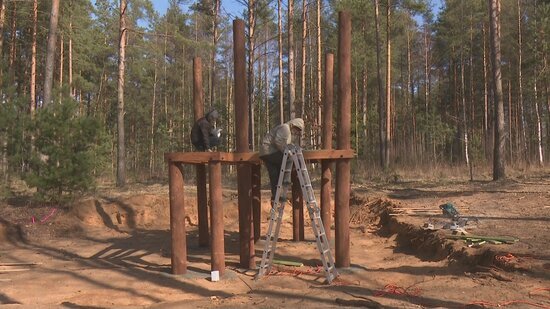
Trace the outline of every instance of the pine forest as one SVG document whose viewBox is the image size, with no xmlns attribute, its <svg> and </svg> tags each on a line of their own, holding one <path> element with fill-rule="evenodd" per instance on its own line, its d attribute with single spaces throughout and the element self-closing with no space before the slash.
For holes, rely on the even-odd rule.
<svg viewBox="0 0 550 309">
<path fill-rule="evenodd" d="M 242 18 L 246 26 L 246 66 L 250 127 L 250 151 L 257 151 L 263 137 L 272 127 L 296 117 L 304 118 L 303 148 L 320 149 L 322 141 L 325 55 L 338 52 L 338 11 L 350 11 L 352 18 L 352 77 L 351 144 L 356 154 L 352 170 L 355 177 L 374 177 L 442 167 L 459 171 L 465 179 L 484 177 L 496 181 L 515 171 L 542 168 L 550 159 L 550 0 L 287 0 L 237 0 L 238 13 L 231 13 L 223 0 L 168 0 L 166 12 L 158 13 L 152 0 L 0 0 L 0 166 L 3 185 L 20 179 L 49 197 L 89 190 L 98 179 L 122 186 L 132 182 L 168 179 L 164 153 L 193 151 L 189 135 L 195 119 L 193 104 L 193 67 L 197 60 L 201 61 L 204 111 L 215 109 L 221 114 L 216 124 L 225 133 L 217 151 L 235 152 L 233 20 Z"/>
</svg>

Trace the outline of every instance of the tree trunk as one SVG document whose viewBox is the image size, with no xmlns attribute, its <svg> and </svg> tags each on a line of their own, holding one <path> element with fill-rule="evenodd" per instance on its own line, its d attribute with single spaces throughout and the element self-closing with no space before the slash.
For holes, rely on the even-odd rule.
<svg viewBox="0 0 550 309">
<path fill-rule="evenodd" d="M 68 50 L 69 54 L 68 57 L 69 57 L 68 61 L 69 61 L 68 65 L 69 73 L 68 71 L 69 77 L 69 88 L 70 94 L 73 99 L 75 98 L 75 91 L 73 85 L 73 56 L 72 39 L 73 35 L 72 18 L 72 0 L 71 0 L 69 4 L 71 8 L 69 14 L 70 14 L 69 19 L 69 40 L 68 45 L 69 43 Z M 82 110 L 80 105 L 79 113 L 82 114 Z"/>
<path fill-rule="evenodd" d="M 410 32 L 408 28 L 406 31 L 407 52 L 407 86 L 405 94 L 405 100 L 407 108 L 409 107 L 412 100 L 409 91 L 412 89 L 411 84 L 411 43 Z"/>
<path fill-rule="evenodd" d="M 467 117 L 467 123 L 471 123 L 471 127 L 470 136 L 473 139 L 476 134 L 476 130 L 477 128 L 475 120 L 476 118 L 476 108 L 474 84 L 474 37 L 473 13 L 471 10 L 470 19 L 470 40 L 469 63 L 469 99 L 470 111 L 471 115 L 469 119 Z M 472 171 L 472 166 L 474 162 L 471 162 L 470 168 Z M 472 161 L 475 158 L 471 158 Z"/>
<path fill-rule="evenodd" d="M 294 35 L 293 31 L 294 11 L 294 0 L 288 0 L 288 61 L 289 83 L 289 97 L 290 115 L 290 119 L 296 118 L 295 95 L 295 71 L 294 48 Z"/>
<path fill-rule="evenodd" d="M 15 81 L 15 71 L 14 73 L 15 67 L 16 49 L 17 27 L 17 2 L 13 2 L 12 15 L 11 29 L 10 46 L 9 57 L 8 76 L 10 85 L 13 85 Z"/>
<path fill-rule="evenodd" d="M 355 75 L 355 76 L 353 80 L 354 88 L 352 94 L 353 92 L 353 100 L 355 113 L 353 116 L 353 121 L 355 136 L 354 147 L 358 152 L 359 150 L 359 80 L 357 71 L 356 70 Z"/>
<path fill-rule="evenodd" d="M 387 36 L 386 43 L 387 50 L 386 51 L 386 104 L 386 119 L 385 158 L 385 163 L 384 167 L 388 168 L 390 164 L 391 151 L 392 145 L 392 119 L 391 78 L 391 23 L 391 0 L 387 0 L 387 4 L 386 19 L 387 22 L 386 35 Z"/>
<path fill-rule="evenodd" d="M 363 152 L 366 158 L 367 157 L 368 141 L 368 131 L 367 127 L 368 123 L 368 89 L 367 80 L 368 82 L 367 75 L 367 67 L 366 65 L 362 72 L 362 94 L 361 98 L 362 114 L 362 133 L 363 143 L 362 143 L 364 151 Z"/>
<path fill-rule="evenodd" d="M 523 96 L 522 59 L 523 54 L 522 52 L 523 48 L 522 41 L 522 17 L 520 0 L 517 1 L 518 15 L 518 88 L 518 97 L 518 102 L 520 109 L 522 145 L 522 153 L 525 161 L 530 162 L 527 142 L 526 125 Z"/>
<path fill-rule="evenodd" d="M 4 33 L 5 13 L 5 5 L 4 0 L 0 0 L 0 33 L 2 34 Z M 0 97 L 4 96 L 3 95 L 3 75 L 3 69 L 4 68 L 0 67 Z M 3 62 L 3 36 L 1 40 L 0 38 L 0 58 Z"/>
<path fill-rule="evenodd" d="M 119 39 L 118 79 L 118 92 L 117 115 L 117 181 L 116 183 L 117 187 L 124 187 L 126 184 L 126 170 L 125 145 L 124 102 L 125 65 L 125 56 L 126 34 L 127 31 L 126 26 L 126 16 L 127 4 L 126 0 L 120 0 L 120 16 Z"/>
<path fill-rule="evenodd" d="M 216 98 L 214 89 L 216 84 L 216 58 L 218 38 L 218 27 L 219 21 L 218 21 L 220 5 L 220 0 L 213 0 L 212 13 L 213 18 L 212 23 L 212 27 L 213 35 L 212 40 L 213 48 L 211 54 L 210 74 L 211 78 L 210 79 L 210 106 L 213 108 L 215 105 Z"/>
<path fill-rule="evenodd" d="M 307 0 L 302 0 L 302 25 L 301 48 L 301 87 L 299 108 L 299 112 L 300 118 L 304 118 L 304 112 L 306 108 L 305 100 L 306 98 L 306 42 L 308 29 L 307 28 Z"/>
<path fill-rule="evenodd" d="M 412 83 L 412 72 L 411 65 L 412 67 L 411 54 L 411 32 L 408 28 L 406 31 L 407 41 L 407 87 L 405 92 L 406 100 L 406 109 L 410 112 L 411 120 L 411 124 L 409 138 L 406 139 L 409 147 L 408 148 L 415 161 L 416 157 L 416 154 L 414 150 L 415 144 L 415 140 L 414 121 L 415 123 L 414 114 L 415 113 L 413 104 L 414 96 L 414 89 Z"/>
<path fill-rule="evenodd" d="M 282 25 L 282 0 L 278 0 L 278 71 L 279 75 L 278 77 L 279 99 L 279 108 L 280 124 L 284 123 L 284 100 L 283 77 L 283 41 L 282 34 L 283 30 Z"/>
<path fill-rule="evenodd" d="M 54 68 L 55 55 L 56 51 L 56 39 L 58 22 L 59 12 L 59 4 L 60 0 L 52 0 L 52 5 L 50 17 L 50 23 L 48 35 L 48 39 L 46 55 L 45 73 L 44 86 L 44 90 L 43 105 L 46 106 L 51 103 L 52 97 L 53 78 Z"/>
<path fill-rule="evenodd" d="M 494 147 L 493 170 L 493 180 L 498 180 L 506 178 L 504 161 L 505 157 L 505 144 L 506 136 L 504 118 L 503 98 L 501 74 L 501 61 L 500 38 L 500 0 L 488 0 L 489 4 L 490 23 L 491 43 L 491 51 L 493 66 L 492 65 L 493 81 L 495 122 L 494 133 Z"/>
<path fill-rule="evenodd" d="M 0 149 L 1 155 L 1 161 L 0 170 L 4 176 L 2 177 L 1 181 L 8 182 L 8 172 L 7 149 L 7 132 L 3 132 L 0 136 L 2 144 Z M 5 11 L 5 7 L 4 0 L 0 0 L 0 33 L 4 34 Z M 3 92 L 4 94 L 3 88 L 4 84 L 3 83 L 3 68 L 0 68 L 0 97 L 3 97 Z M 4 59 L 3 58 L 3 39 L 0 39 L 0 58 Z"/>
<path fill-rule="evenodd" d="M 424 105 L 425 109 L 424 110 L 426 120 L 428 116 L 428 109 L 430 102 L 430 83 L 431 85 L 430 78 L 430 71 L 429 50 L 430 46 L 429 45 L 429 30 L 428 25 L 426 22 L 424 25 L 424 81 L 425 85 L 424 92 Z M 422 139 L 423 143 L 420 147 L 421 152 L 420 154 L 422 162 L 424 159 L 424 148 L 427 143 L 428 137 L 426 134 L 422 134 Z"/>
<path fill-rule="evenodd" d="M 461 84 L 462 118 L 462 122 L 464 150 L 465 162 L 467 167 L 470 172 L 470 179 L 473 180 L 473 176 L 471 172 L 472 170 L 470 165 L 469 148 L 468 132 L 466 106 L 465 90 L 464 67 L 464 62 L 463 57 L 461 51 Z"/>
<path fill-rule="evenodd" d="M 534 94 L 534 98 L 535 108 L 537 123 L 537 144 L 538 152 L 537 150 L 538 158 L 538 162 L 540 166 L 543 166 L 544 164 L 543 148 L 542 141 L 542 133 L 541 114 L 538 101 L 538 94 L 537 85 L 538 81 L 537 74 L 537 70 L 535 67 L 534 82 L 534 90 L 533 88 Z M 537 63 L 536 60 L 535 63 Z M 534 65 L 537 66 L 537 64 Z"/>
<path fill-rule="evenodd" d="M 256 113 L 254 122 L 258 124 L 256 129 L 257 133 L 253 142 L 254 145 L 261 145 L 261 139 L 263 138 L 262 133 L 262 124 L 266 123 L 262 120 L 263 116 L 263 98 L 270 92 L 265 93 L 263 92 L 264 88 L 264 72 L 266 69 L 263 64 L 263 60 L 264 56 L 259 56 L 257 60 L 258 60 L 257 78 L 258 80 L 256 86 L 259 91 L 259 95 Z M 267 45 L 265 41 L 263 44 Z M 261 46 L 261 42 L 259 46 Z"/>
<path fill-rule="evenodd" d="M 253 151 L 255 150 L 254 143 L 255 138 L 254 134 L 255 130 L 255 96 L 254 87 L 255 77 L 254 73 L 255 53 L 255 26 L 256 21 L 255 10 L 255 0 L 249 0 L 248 3 L 248 49 L 248 65 L 247 69 L 248 87 L 249 119 L 249 126 L 248 128 L 249 132 L 248 136 L 250 149 Z"/>
<path fill-rule="evenodd" d="M 181 127 L 182 141 L 184 141 L 183 145 L 190 144 L 189 139 L 189 138 L 186 134 L 185 125 L 186 127 L 186 108 L 187 110 L 185 103 L 187 100 L 186 101 L 184 97 L 185 89 L 185 83 L 186 61 L 185 54 L 186 56 L 185 49 L 185 40 L 183 44 L 182 42 L 181 55 L 182 63 L 181 86 L 181 96 L 180 100 L 182 103 L 182 107 L 181 120 L 182 118 Z"/>
<path fill-rule="evenodd" d="M 168 128 L 170 138 L 169 140 L 171 146 L 172 138 L 172 131 L 173 133 L 172 124 L 172 114 L 168 110 L 168 93 L 167 88 L 168 90 L 167 75 L 167 61 L 163 61 L 163 94 L 164 110 L 166 125 Z M 163 46 L 164 48 L 163 53 L 163 57 L 167 57 L 167 49 L 168 41 L 167 43 L 168 33 L 168 25 L 169 24 L 165 23 L 165 34 L 163 38 Z"/>
<path fill-rule="evenodd" d="M 374 0 L 375 10 L 375 18 L 376 40 L 377 82 L 378 80 L 378 103 L 379 125 L 379 149 L 380 163 L 381 167 L 387 166 L 385 152 L 386 154 L 386 148 L 385 150 L 386 142 L 384 108 L 384 89 L 382 77 L 381 72 L 381 58 L 380 25 L 379 8 L 379 4 L 378 0 Z"/>
<path fill-rule="evenodd" d="M 318 141 L 319 148 L 322 148 L 322 134 L 321 130 L 322 124 L 322 65 L 321 61 L 322 55 L 322 43 L 321 26 L 322 2 L 321 0 L 317 0 L 317 22 L 316 20 L 317 28 L 317 32 L 316 36 L 317 40 L 317 94 L 316 98 L 317 110 L 317 127 Z"/>
<path fill-rule="evenodd" d="M 488 128 L 488 77 L 486 45 L 486 33 L 485 22 L 482 27 L 483 41 L 483 74 L 484 82 L 483 80 L 484 90 L 484 112 L 483 123 L 484 151 L 484 156 L 486 159 L 488 152 L 489 139 Z"/>
<path fill-rule="evenodd" d="M 548 73 L 545 78 L 545 83 L 544 81 L 545 89 L 546 102 L 547 110 L 546 108 L 547 114 L 547 127 L 546 125 L 547 133 L 546 135 L 547 139 L 547 157 L 550 150 L 550 98 L 550 81 L 548 78 Z M 543 67 L 548 67 L 547 54 L 546 50 L 544 53 Z M 543 44 L 547 42 L 544 42 L 543 40 Z"/>
<path fill-rule="evenodd" d="M 151 134 L 150 138 L 149 161 L 149 177 L 153 177 L 154 165 L 154 148 L 155 144 L 154 140 L 155 130 L 155 115 L 156 97 L 157 83 L 158 79 L 157 72 L 157 61 L 155 60 L 154 70 L 153 89 L 153 95 L 151 105 L 151 123 L 150 134 Z"/>
<path fill-rule="evenodd" d="M 64 60 L 64 37 L 62 33 L 60 36 L 60 44 L 59 63 L 59 101 L 60 105 L 62 101 L 62 92 L 63 80 Z"/>
<path fill-rule="evenodd" d="M 36 106 L 36 63 L 37 43 L 38 5 L 38 0 L 33 0 L 33 18 L 32 16 L 33 23 L 32 36 L 31 59 L 30 94 L 30 111 L 31 119 L 35 118 L 34 117 Z M 0 56 L 1 54 L 1 50 L 0 48 Z"/>
<path fill-rule="evenodd" d="M 270 75 L 268 56 L 268 44 L 264 44 L 264 82 L 265 80 L 264 87 L 264 93 L 265 93 L 264 97 L 265 103 L 264 101 L 265 111 L 265 124 L 266 132 L 271 128 L 270 111 L 269 97 L 270 89 Z M 267 29 L 265 35 L 265 39 L 268 43 L 270 33 L 269 29 Z M 259 138 L 259 145 L 262 137 L 266 134 L 262 132 L 261 136 Z"/>
<path fill-rule="evenodd" d="M 535 0 L 534 7 L 535 10 L 534 15 L 534 26 L 535 30 L 534 47 L 534 80 L 533 89 L 534 97 L 535 109 L 537 124 L 537 148 L 538 162 L 539 166 L 543 166 L 544 164 L 543 150 L 542 141 L 542 129 L 540 112 L 538 100 L 538 90 L 537 86 L 538 82 L 538 42 L 539 30 L 537 27 L 538 22 L 537 5 L 537 0 Z"/>
<path fill-rule="evenodd" d="M 426 23 L 424 26 L 424 58 L 425 64 L 424 68 L 425 90 L 424 88 L 425 104 L 425 112 L 427 116 L 429 103 L 430 78 L 430 71 L 429 50 L 430 46 L 429 45 L 429 31 L 428 26 Z"/>
<path fill-rule="evenodd" d="M 227 109 L 229 117 L 227 123 L 228 149 L 235 149 L 234 135 L 235 135 L 234 129 L 235 125 L 234 124 L 234 118 L 230 115 L 234 115 L 233 110 L 234 106 L 233 101 L 233 89 L 232 74 L 228 70 L 227 75 Z M 234 166 L 232 164 L 229 170 L 233 171 Z"/>
<path fill-rule="evenodd" d="M 509 162 L 512 163 L 514 162 L 513 152 L 512 135 L 513 137 L 512 130 L 512 97 L 511 72 L 510 74 L 510 78 L 508 81 L 508 124 L 509 122 L 508 129 L 508 144 Z"/>
</svg>

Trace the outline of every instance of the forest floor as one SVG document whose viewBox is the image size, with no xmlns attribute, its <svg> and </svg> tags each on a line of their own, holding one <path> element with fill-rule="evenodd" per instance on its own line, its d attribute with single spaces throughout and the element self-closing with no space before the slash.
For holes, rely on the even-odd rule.
<svg viewBox="0 0 550 309">
<path fill-rule="evenodd" d="M 265 278 L 254 280 L 255 271 L 240 269 L 238 265 L 238 224 L 236 191 L 224 190 L 226 272 L 219 282 L 210 281 L 210 249 L 198 247 L 195 193 L 193 186 L 186 187 L 188 274 L 179 276 L 170 275 L 169 192 L 166 185 L 136 185 L 126 190 L 102 189 L 66 208 L 32 204 L 21 193 L 0 203 L 0 308 L 7 308 L 247 308 L 253 306 L 261 308 L 299 307 L 306 308 L 358 307 L 369 308 L 474 308 L 505 306 L 509 308 L 550 308 L 550 173 L 496 183 L 485 181 L 404 181 L 387 184 L 353 184 L 351 206 L 351 268 L 339 270 L 340 276 L 332 285 L 325 284 L 312 232 L 306 214 L 305 241 L 292 242 L 290 206 L 286 211 L 276 258 L 304 263 L 302 267 L 280 267 Z M 451 233 L 448 229 L 426 230 L 421 227 L 429 220 L 437 228 L 450 221 L 440 214 L 439 205 L 451 202 L 463 216 L 477 217 L 478 223 L 466 225 L 466 232 L 477 235 L 514 237 L 520 240 L 511 244 L 473 243 L 445 238 Z M 267 230 L 268 192 L 263 191 L 262 232 Z M 260 261 L 264 242 L 260 239 L 255 248 Z"/>
</svg>

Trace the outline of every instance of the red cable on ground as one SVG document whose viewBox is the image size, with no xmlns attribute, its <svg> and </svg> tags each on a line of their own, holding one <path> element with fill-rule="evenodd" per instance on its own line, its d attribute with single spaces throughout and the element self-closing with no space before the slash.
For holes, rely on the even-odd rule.
<svg viewBox="0 0 550 309">
<path fill-rule="evenodd" d="M 511 264 L 513 260 L 519 260 L 518 258 L 510 253 L 509 253 L 505 255 L 496 255 L 494 258 L 496 261 L 502 265 L 507 266 Z"/>
<path fill-rule="evenodd" d="M 40 223 L 44 223 L 46 221 L 57 212 L 57 208 L 52 208 L 49 214 L 43 217 L 40 221 Z"/>
<path fill-rule="evenodd" d="M 529 292 L 529 296 L 531 296 L 531 295 L 535 293 L 533 292 L 540 291 L 550 291 L 550 288 L 537 288 Z M 550 298 L 550 296 L 544 295 L 536 294 L 534 295 L 544 297 L 546 298 Z"/>
<path fill-rule="evenodd" d="M 374 293 L 374 296 L 384 296 L 388 294 L 397 295 L 402 295 L 410 297 L 416 297 L 420 295 L 422 291 L 420 288 L 410 288 L 412 287 L 405 288 L 395 285 L 391 284 L 387 284 L 384 288 L 383 290 L 379 290 Z"/>
</svg>

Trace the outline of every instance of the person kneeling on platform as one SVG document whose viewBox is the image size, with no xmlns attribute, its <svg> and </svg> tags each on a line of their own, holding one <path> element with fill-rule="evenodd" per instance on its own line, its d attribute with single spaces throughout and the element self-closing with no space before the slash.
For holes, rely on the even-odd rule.
<svg viewBox="0 0 550 309">
<path fill-rule="evenodd" d="M 219 118 L 219 114 L 216 110 L 212 110 L 203 117 L 197 120 L 193 126 L 191 132 L 191 141 L 197 151 L 207 151 L 211 152 L 212 148 L 220 144 L 221 129 L 216 129 L 214 125 L 215 121 Z"/>
<path fill-rule="evenodd" d="M 300 118 L 295 118 L 291 120 L 275 127 L 266 134 L 262 141 L 260 149 L 260 158 L 264 163 L 268 171 L 271 188 L 271 200 L 274 201 L 277 188 L 278 180 L 285 148 L 289 144 L 300 145 L 301 135 L 304 128 L 304 121 Z M 291 184 L 290 173 L 286 173 L 283 183 L 287 184 Z M 281 196 L 280 201 L 286 201 L 286 196 Z"/>
</svg>

